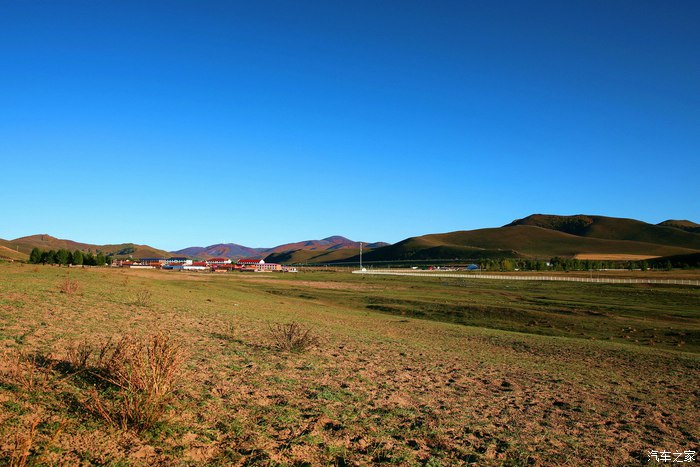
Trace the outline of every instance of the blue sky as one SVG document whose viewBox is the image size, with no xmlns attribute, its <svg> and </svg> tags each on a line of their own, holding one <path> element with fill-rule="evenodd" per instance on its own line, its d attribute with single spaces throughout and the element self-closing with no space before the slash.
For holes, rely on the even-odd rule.
<svg viewBox="0 0 700 467">
<path fill-rule="evenodd" d="M 499 226 L 533 213 L 610 215 L 656 223 L 669 218 L 700 220 L 700 3 L 694 1 L 484 2 L 456 1 L 254 2 L 212 1 L 0 1 L 0 143 L 2 219 L 0 239 L 40 233 L 96 244 L 134 242 L 169 249 L 229 242 L 261 247 L 339 234 L 356 240 L 396 242 L 412 235 Z"/>
</svg>

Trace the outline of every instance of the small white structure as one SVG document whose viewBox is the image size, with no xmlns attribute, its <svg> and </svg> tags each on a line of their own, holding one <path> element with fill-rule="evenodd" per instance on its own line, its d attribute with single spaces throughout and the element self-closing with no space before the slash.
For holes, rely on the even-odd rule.
<svg viewBox="0 0 700 467">
<path fill-rule="evenodd" d="M 164 264 L 167 266 L 184 265 L 190 265 L 192 264 L 192 260 L 185 257 L 172 257 L 164 260 Z"/>
<path fill-rule="evenodd" d="M 214 257 L 216 258 L 211 258 L 206 260 L 206 264 L 209 265 L 217 265 L 230 264 L 232 263 L 231 259 L 222 257 Z"/>
</svg>

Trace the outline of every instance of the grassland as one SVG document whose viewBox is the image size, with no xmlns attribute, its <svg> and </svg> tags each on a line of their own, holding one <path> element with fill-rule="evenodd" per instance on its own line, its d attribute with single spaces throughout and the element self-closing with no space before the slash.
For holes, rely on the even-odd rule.
<svg viewBox="0 0 700 467">
<path fill-rule="evenodd" d="M 217 464 L 360 465 L 379 463 L 441 465 L 619 465 L 645 462 L 647 449 L 699 450 L 700 289 L 685 287 L 559 283 L 531 283 L 360 276 L 338 273 L 200 275 L 170 272 L 64 268 L 0 263 L 0 463 L 56 464 L 185 465 Z M 174 397 L 161 421 L 143 430 L 115 426 L 90 407 L 91 390 L 110 391 L 66 363 L 78 343 L 97 344 L 126 335 L 136 338 L 158 332 L 168 335 L 186 355 Z M 307 352 L 291 353 L 276 349 L 271 332 L 275 325 L 294 321 L 311 328 L 320 341 Z M 77 291 L 61 293 L 67 282 L 77 284 Z"/>
</svg>

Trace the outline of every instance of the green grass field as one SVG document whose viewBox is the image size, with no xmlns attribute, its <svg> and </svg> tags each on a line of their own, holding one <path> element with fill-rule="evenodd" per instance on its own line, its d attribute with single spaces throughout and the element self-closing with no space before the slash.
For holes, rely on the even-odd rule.
<svg viewBox="0 0 700 467">
<path fill-rule="evenodd" d="M 83 464 L 361 465 L 383 463 L 402 465 L 625 465 L 647 462 L 647 450 L 700 450 L 700 423 L 697 419 L 700 360 L 700 289 L 688 287 L 499 281 L 368 276 L 326 272 L 290 274 L 193 274 L 153 271 L 63 268 L 0 263 L 0 462 L 14 465 Z M 71 358 L 78 345 L 93 346 L 128 335 L 136 339 L 158 332 L 167 335 L 185 355 L 174 394 L 160 420 L 145 429 L 115 424 L 95 409 L 95 400 L 116 401 L 119 388 L 105 382 L 93 363 L 80 368 Z M 276 349 L 271 328 L 294 321 L 311 329 L 319 343 L 305 352 L 292 353 Z M 79 287 L 74 293 L 61 293 L 67 278 Z"/>
</svg>

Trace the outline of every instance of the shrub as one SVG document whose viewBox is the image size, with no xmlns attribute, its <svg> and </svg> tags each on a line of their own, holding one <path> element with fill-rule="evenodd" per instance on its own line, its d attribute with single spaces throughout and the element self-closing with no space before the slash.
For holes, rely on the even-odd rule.
<svg viewBox="0 0 700 467">
<path fill-rule="evenodd" d="M 152 302 L 152 292 L 144 289 L 145 290 L 140 290 L 136 292 L 134 300 L 135 305 L 143 307 L 147 307 L 151 306 Z"/>
<path fill-rule="evenodd" d="M 67 360 L 71 367 L 77 370 L 86 368 L 90 357 L 94 351 L 93 347 L 84 341 L 78 345 L 74 347 L 70 347 L 67 352 Z"/>
<path fill-rule="evenodd" d="M 132 428 L 138 431 L 149 429 L 164 416 L 168 404 L 172 401 L 184 359 L 181 349 L 163 334 L 155 334 L 141 341 L 127 336 L 114 343 L 110 341 L 103 345 L 98 357 L 97 367 L 93 374 L 112 386 L 113 391 L 107 390 L 100 393 L 94 386 L 89 393 L 89 398 L 84 402 L 87 408 L 103 417 L 108 422 L 123 429 Z"/>
<path fill-rule="evenodd" d="M 37 390 L 45 390 L 53 378 L 53 373 L 50 365 L 51 359 L 45 356 L 37 354 L 29 354 L 24 351 L 18 350 L 11 352 L 5 352 L 2 356 L 3 363 L 0 367 L 0 379 L 6 379 L 11 383 L 30 392 Z"/>
<path fill-rule="evenodd" d="M 79 288 L 79 284 L 78 282 L 67 277 L 63 282 L 59 284 L 59 290 L 61 293 L 72 294 L 77 292 Z"/>
<path fill-rule="evenodd" d="M 10 460 L 8 465 L 11 467 L 24 467 L 27 463 L 32 447 L 37 435 L 37 427 L 40 421 L 40 417 L 35 417 L 30 423 L 29 429 L 25 433 L 19 432 L 15 433 L 13 443 Z"/>
<path fill-rule="evenodd" d="M 313 346 L 318 345 L 319 341 L 318 337 L 313 333 L 311 329 L 303 326 L 296 322 L 291 322 L 284 324 L 278 324 L 274 326 L 270 326 L 270 331 L 275 347 L 280 350 L 292 352 L 303 352 Z"/>
</svg>

